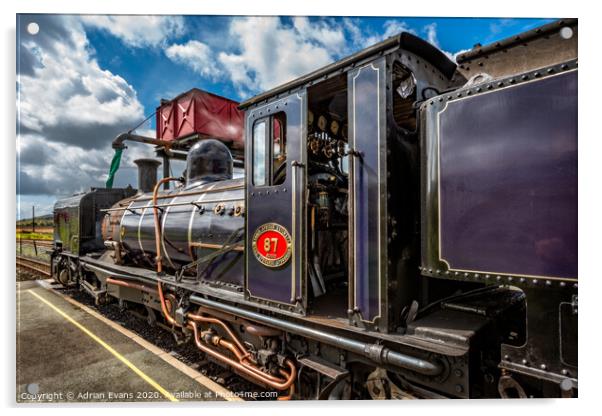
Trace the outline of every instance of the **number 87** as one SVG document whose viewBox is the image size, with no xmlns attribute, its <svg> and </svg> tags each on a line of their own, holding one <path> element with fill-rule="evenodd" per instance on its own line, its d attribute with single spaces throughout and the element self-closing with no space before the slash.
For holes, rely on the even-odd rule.
<svg viewBox="0 0 602 416">
<path fill-rule="evenodd" d="M 275 238 L 265 238 L 264 241 L 264 250 L 267 254 L 271 252 L 276 253 L 277 249 L 277 247 L 278 239 L 274 237 Z"/>
</svg>

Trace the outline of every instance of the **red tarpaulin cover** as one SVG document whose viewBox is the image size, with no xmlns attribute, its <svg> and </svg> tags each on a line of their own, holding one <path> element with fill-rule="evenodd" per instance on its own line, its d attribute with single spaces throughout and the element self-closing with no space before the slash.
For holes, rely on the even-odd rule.
<svg viewBox="0 0 602 416">
<path fill-rule="evenodd" d="M 234 149 L 243 149 L 244 112 L 237 109 L 239 103 L 223 97 L 195 88 L 158 107 L 156 113 L 156 132 L 157 138 L 165 141 L 178 140 L 196 134 L 220 139 Z"/>
</svg>

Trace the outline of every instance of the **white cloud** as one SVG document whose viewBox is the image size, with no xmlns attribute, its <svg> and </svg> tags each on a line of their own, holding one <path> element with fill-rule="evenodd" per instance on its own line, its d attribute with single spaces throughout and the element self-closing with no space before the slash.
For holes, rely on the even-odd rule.
<svg viewBox="0 0 602 416">
<path fill-rule="evenodd" d="M 220 70 L 215 64 L 215 58 L 209 46 L 197 40 L 191 40 L 184 44 L 174 44 L 168 47 L 165 51 L 166 56 L 175 62 L 187 65 L 200 75 L 215 79 L 220 74 Z"/>
<path fill-rule="evenodd" d="M 361 46 L 364 48 L 373 45 L 386 39 L 392 36 L 398 35 L 402 32 L 407 32 L 415 34 L 414 30 L 410 28 L 410 27 L 406 22 L 392 19 L 384 22 L 383 27 L 384 31 L 380 33 L 371 34 L 366 36 L 361 39 Z"/>
<path fill-rule="evenodd" d="M 328 22 L 313 22 L 303 19 L 295 19 L 293 27 L 284 26 L 278 17 L 248 17 L 233 19 L 229 29 L 229 36 L 234 39 L 238 39 L 238 52 L 221 52 L 217 57 L 238 89 L 252 91 L 265 90 L 294 79 L 296 77 L 314 70 L 331 62 L 339 56 L 333 48 L 341 43 L 343 28 L 328 27 Z M 316 39 L 323 33 L 324 38 Z"/>
<path fill-rule="evenodd" d="M 110 132 L 143 118 L 143 108 L 137 98 L 136 91 L 121 77 L 101 68 L 92 54 L 84 30 L 73 19 L 65 18 L 58 22 L 66 27 L 60 39 L 48 39 L 35 44 L 31 42 L 22 44 L 20 48 L 29 49 L 36 48 L 39 64 L 33 70 L 32 75 L 20 74 L 18 79 L 20 98 L 19 105 L 20 127 L 24 133 L 36 133 L 44 135 L 50 140 L 90 147 L 98 147 L 102 145 L 93 141 L 101 134 Z M 89 129 L 88 137 L 81 137 L 81 129 Z"/>
<path fill-rule="evenodd" d="M 303 38 L 314 42 L 325 47 L 330 53 L 336 53 L 345 49 L 346 43 L 344 32 L 338 25 L 324 21 L 310 22 L 309 17 L 293 17 L 293 24 L 294 28 L 299 34 Z"/>
<path fill-rule="evenodd" d="M 444 50 L 441 46 L 438 39 L 437 30 L 437 22 L 432 23 L 424 26 L 423 30 L 426 34 L 426 40 L 434 46 L 443 52 L 451 61 L 456 62 L 456 57 L 461 53 L 465 52 L 465 50 L 454 53 Z"/>
<path fill-rule="evenodd" d="M 119 38 L 126 44 L 133 47 L 157 46 L 163 43 L 169 38 L 179 36 L 184 33 L 184 18 L 180 16 L 133 15 L 121 15 L 117 16 L 105 15 L 95 15 L 93 16 L 82 16 L 81 19 L 85 25 L 106 31 Z"/>
<path fill-rule="evenodd" d="M 81 23 L 77 18 L 66 16 L 37 16 L 36 20 L 40 26 L 40 33 L 33 39 L 25 34 L 20 34 L 20 53 L 32 53 L 27 61 L 20 62 L 18 78 L 18 127 L 19 193 L 33 195 L 63 195 L 102 185 L 113 153 L 110 146 L 112 139 L 119 133 L 131 128 L 144 117 L 144 110 L 133 87 L 120 76 L 101 68 L 94 56 Z"/>
</svg>

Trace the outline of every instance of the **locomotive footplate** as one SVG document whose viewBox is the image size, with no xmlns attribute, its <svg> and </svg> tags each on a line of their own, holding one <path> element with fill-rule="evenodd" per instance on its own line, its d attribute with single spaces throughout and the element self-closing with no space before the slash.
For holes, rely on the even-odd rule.
<svg viewBox="0 0 602 416">
<path fill-rule="evenodd" d="M 318 318 L 297 315 L 286 310 L 279 310 L 272 306 L 262 305 L 262 309 L 272 315 L 279 314 L 282 318 L 265 316 L 275 328 L 280 328 L 279 323 L 286 322 L 297 328 L 305 328 L 314 333 L 328 334 L 329 338 L 335 340 L 334 343 L 321 341 L 331 345 L 341 340 L 350 340 L 354 344 L 366 344 L 360 355 L 354 352 L 347 354 L 347 360 L 374 364 L 390 354 L 400 354 L 418 362 L 433 363 L 441 369 L 435 374 L 420 374 L 415 371 L 407 371 L 395 365 L 381 363 L 384 369 L 402 374 L 405 379 L 423 386 L 435 388 L 442 394 L 458 397 L 469 397 L 469 342 L 444 343 L 440 340 L 416 334 L 378 333 L 374 332 L 368 333 L 361 329 L 350 325 L 344 320 L 331 320 L 325 322 Z M 244 313 L 252 313 L 251 308 L 256 309 L 258 305 L 245 299 L 240 292 L 217 288 L 202 284 L 176 280 L 174 276 L 162 275 L 160 281 L 169 286 L 193 293 L 190 297 L 190 304 L 197 304 L 201 298 L 196 294 L 201 294 L 220 299 L 219 303 L 215 302 L 214 308 L 229 312 L 228 308 L 237 308 L 237 315 L 244 317 Z M 132 267 L 110 264 L 88 256 L 81 259 L 83 267 L 99 276 L 119 278 L 150 285 L 156 285 L 158 280 L 155 272 Z M 239 306 L 229 305 L 226 300 Z M 341 352 L 346 352 L 343 346 Z M 294 334 L 294 330 L 289 331 Z"/>
</svg>

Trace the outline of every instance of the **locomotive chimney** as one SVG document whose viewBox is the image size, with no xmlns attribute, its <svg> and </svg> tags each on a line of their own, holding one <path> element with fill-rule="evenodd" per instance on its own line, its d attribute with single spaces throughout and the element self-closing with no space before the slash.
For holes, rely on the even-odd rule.
<svg viewBox="0 0 602 416">
<path fill-rule="evenodd" d="M 147 193 L 152 192 L 157 182 L 157 172 L 158 166 L 162 163 L 154 159 L 148 159 L 144 158 L 135 160 L 134 162 L 138 167 L 138 193 Z"/>
</svg>

